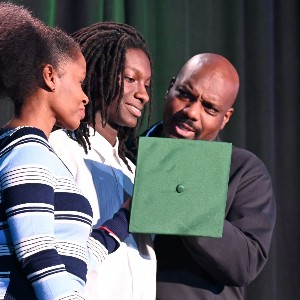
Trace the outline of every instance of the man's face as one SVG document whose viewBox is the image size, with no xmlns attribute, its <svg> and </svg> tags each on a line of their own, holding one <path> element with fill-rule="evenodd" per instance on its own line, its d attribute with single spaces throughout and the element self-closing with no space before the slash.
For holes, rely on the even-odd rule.
<svg viewBox="0 0 300 300">
<path fill-rule="evenodd" d="M 166 96 L 166 101 L 163 118 L 164 125 L 163 128 L 163 136 L 173 138 L 180 138 L 194 140 L 213 140 L 224 127 L 228 121 L 233 111 L 231 107 L 233 100 L 233 87 L 223 74 L 220 69 L 205 64 L 195 66 L 185 67 L 174 82 L 170 84 L 170 88 Z"/>
</svg>

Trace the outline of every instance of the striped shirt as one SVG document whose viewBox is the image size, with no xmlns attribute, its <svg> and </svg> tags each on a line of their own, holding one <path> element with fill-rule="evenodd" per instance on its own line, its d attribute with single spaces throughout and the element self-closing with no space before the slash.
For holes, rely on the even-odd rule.
<svg viewBox="0 0 300 300">
<path fill-rule="evenodd" d="M 79 190 L 71 174 L 67 168 L 54 152 L 50 146 L 44 133 L 38 129 L 30 127 L 19 127 L 11 130 L 0 129 L 0 185 L 1 189 L 0 200 L 0 300 L 9 295 L 11 299 L 23 299 L 26 293 L 26 299 L 82 299 L 82 293 L 86 278 L 88 259 L 91 251 L 101 262 L 112 251 L 118 242 L 116 237 L 101 230 L 91 230 L 92 218 L 92 210 L 88 201 Z M 116 220 L 110 221 L 104 226 L 115 229 L 117 222 L 122 224 L 120 231 L 117 235 L 122 239 L 128 234 L 127 230 L 122 230 L 128 225 L 123 211 Z"/>
</svg>

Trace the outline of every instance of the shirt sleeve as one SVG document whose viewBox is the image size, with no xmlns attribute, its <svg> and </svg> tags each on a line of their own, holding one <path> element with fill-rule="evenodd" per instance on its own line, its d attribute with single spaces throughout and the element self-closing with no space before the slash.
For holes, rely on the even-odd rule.
<svg viewBox="0 0 300 300">
<path fill-rule="evenodd" d="M 130 213 L 127 209 L 121 208 L 118 212 L 114 214 L 113 218 L 108 220 L 102 224 L 99 228 L 93 229 L 91 237 L 95 239 L 105 246 L 109 254 L 113 252 L 119 248 L 120 242 L 124 241 L 128 237 L 129 233 L 129 217 Z"/>
<path fill-rule="evenodd" d="M 38 299 L 83 299 L 67 271 L 63 262 L 55 247 L 54 222 L 54 187 L 55 181 L 50 170 L 45 166 L 34 161 L 34 157 L 41 154 L 38 149 L 33 148 L 28 152 L 13 150 L 14 156 L 12 160 L 15 165 L 12 167 L 7 166 L 7 171 L 2 173 L 2 205 L 7 221 L 12 247 L 17 259 L 31 284 Z M 37 154 L 33 151 L 37 150 Z"/>
</svg>

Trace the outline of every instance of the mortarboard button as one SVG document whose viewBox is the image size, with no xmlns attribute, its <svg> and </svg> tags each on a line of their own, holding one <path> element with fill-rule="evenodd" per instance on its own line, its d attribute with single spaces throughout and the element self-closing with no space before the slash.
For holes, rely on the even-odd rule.
<svg viewBox="0 0 300 300">
<path fill-rule="evenodd" d="M 182 193 L 185 189 L 184 185 L 180 184 L 178 186 L 177 184 L 176 190 L 178 193 Z"/>
</svg>

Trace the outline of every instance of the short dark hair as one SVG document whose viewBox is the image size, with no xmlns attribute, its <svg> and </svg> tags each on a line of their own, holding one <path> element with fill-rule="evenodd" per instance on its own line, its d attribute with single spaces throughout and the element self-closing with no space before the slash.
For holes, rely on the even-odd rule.
<svg viewBox="0 0 300 300">
<path fill-rule="evenodd" d="M 134 28 L 126 24 L 111 22 L 100 22 L 79 30 L 72 35 L 76 41 L 80 44 L 81 50 L 87 62 L 87 74 L 84 86 L 84 90 L 90 101 L 87 107 L 85 120 L 81 124 L 78 130 L 75 131 L 75 137 L 79 143 L 83 146 L 86 152 L 90 144 L 88 138 L 88 122 L 95 128 L 95 113 L 100 110 L 102 121 L 102 127 L 108 122 L 108 115 L 107 111 L 110 104 L 116 99 L 120 102 L 123 96 L 123 79 L 119 85 L 119 75 L 124 73 L 125 60 L 126 50 L 133 48 L 142 50 L 148 58 L 152 69 L 152 63 L 149 51 L 141 34 Z M 137 128 L 121 127 L 118 132 L 119 144 L 119 155 L 127 165 L 125 156 L 128 151 L 125 145 L 126 140 L 130 136 L 136 137 Z M 150 123 L 151 109 L 151 100 L 148 110 L 148 123 Z M 139 126 L 143 120 L 145 114 L 145 110 L 143 116 L 139 122 Z M 152 91 L 150 86 L 149 94 L 150 98 Z"/>
<path fill-rule="evenodd" d="M 0 85 L 2 93 L 7 96 L 14 102 L 15 108 L 15 112 L 18 116 L 19 111 L 27 97 L 37 89 L 42 83 L 42 68 L 47 64 L 51 64 L 59 72 L 63 62 L 71 59 L 75 60 L 78 56 L 80 49 L 79 45 L 69 36 L 61 30 L 57 28 L 51 28 L 47 26 L 41 21 L 34 17 L 31 12 L 23 7 L 9 3 L 0 3 Z"/>
</svg>

